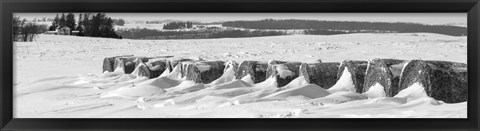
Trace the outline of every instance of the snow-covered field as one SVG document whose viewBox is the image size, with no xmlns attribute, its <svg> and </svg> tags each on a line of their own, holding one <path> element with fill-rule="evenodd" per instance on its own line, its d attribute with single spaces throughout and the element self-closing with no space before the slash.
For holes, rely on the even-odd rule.
<svg viewBox="0 0 480 131">
<path fill-rule="evenodd" d="M 145 29 L 143 28 L 151 29 L 162 30 L 165 23 L 157 24 L 134 24 L 128 23 L 130 24 L 126 24 L 123 26 L 115 26 L 115 30 L 120 30 L 137 29 Z"/>
<path fill-rule="evenodd" d="M 95 38 L 69 36 L 39 35 L 35 42 L 14 42 L 14 49 L 14 97 L 14 118 L 95 118 L 99 117 L 118 118 L 142 118 L 146 117 L 159 118 L 169 117 L 178 118 L 205 117 L 234 117 L 301 118 L 334 117 L 348 118 L 367 117 L 416 117 L 423 118 L 440 117 L 467 118 L 467 102 L 449 104 L 426 97 L 413 100 L 399 97 L 367 99 L 365 95 L 349 92 L 331 92 L 316 85 L 308 84 L 300 77 L 289 84 L 291 88 L 281 89 L 272 86 L 272 78 L 257 84 L 251 84 L 248 79 L 236 80 L 232 79 L 232 72 L 227 70 L 220 79 L 225 81 L 209 84 L 198 84 L 178 78 L 175 71 L 163 73 L 163 77 L 148 80 L 131 74 L 113 73 L 102 73 L 102 62 L 105 57 L 131 54 L 137 56 L 171 56 L 196 59 L 233 61 L 252 60 L 266 61 L 273 60 L 308 62 L 314 62 L 320 59 L 324 62 L 340 62 L 347 59 L 356 60 L 367 60 L 375 58 L 442 60 L 467 63 L 467 38 L 425 33 L 393 33 L 389 34 L 350 34 L 325 36 L 317 35 L 298 35 L 263 37 L 183 40 L 139 40 Z"/>
</svg>

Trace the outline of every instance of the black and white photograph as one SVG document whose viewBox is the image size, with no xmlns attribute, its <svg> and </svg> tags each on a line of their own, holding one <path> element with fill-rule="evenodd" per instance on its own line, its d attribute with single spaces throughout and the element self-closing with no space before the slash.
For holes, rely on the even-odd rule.
<svg viewBox="0 0 480 131">
<path fill-rule="evenodd" d="M 120 13 L 98 12 L 24 12 L 13 14 L 12 28 L 13 44 L 13 118 L 467 118 L 468 84 L 467 59 L 467 13 Z"/>
</svg>

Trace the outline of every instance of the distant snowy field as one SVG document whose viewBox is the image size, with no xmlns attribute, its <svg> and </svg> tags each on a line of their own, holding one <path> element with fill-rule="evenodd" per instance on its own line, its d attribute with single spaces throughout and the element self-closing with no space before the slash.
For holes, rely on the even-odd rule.
<svg viewBox="0 0 480 131">
<path fill-rule="evenodd" d="M 115 78 L 102 78 L 102 62 L 105 57 L 131 54 L 137 56 L 170 56 L 209 60 L 231 60 L 239 62 L 243 60 L 256 60 L 263 61 L 276 60 L 306 62 L 314 62 L 320 59 L 325 62 L 340 62 L 347 59 L 356 60 L 367 60 L 375 58 L 442 60 L 467 63 L 467 37 L 458 37 L 426 33 L 393 33 L 389 34 L 350 34 L 323 36 L 319 35 L 297 35 L 245 38 L 200 39 L 192 40 L 138 40 L 97 38 L 49 35 L 41 35 L 33 42 L 14 42 L 14 89 L 16 94 L 14 104 L 14 117 L 22 118 L 67 117 L 136 117 L 277 117 L 390 117 L 443 117 L 466 118 L 467 114 L 467 102 L 447 104 L 427 98 L 410 101 L 406 103 L 394 98 L 384 98 L 355 100 L 355 94 L 330 94 L 331 99 L 349 101 L 344 103 L 335 103 L 320 105 L 308 104 L 309 99 L 301 97 L 290 97 L 284 101 L 270 101 L 254 102 L 230 101 L 236 93 L 263 92 L 270 91 L 243 81 L 227 83 L 226 88 L 235 88 L 217 95 L 210 95 L 211 91 L 202 90 L 168 98 L 160 98 L 149 96 L 156 92 L 160 93 L 165 91 L 145 86 L 135 90 L 124 87 L 132 83 L 145 83 L 146 80 L 125 75 L 120 80 Z M 193 89 L 195 85 L 186 81 L 172 80 L 158 80 L 162 82 L 176 82 L 182 85 L 167 90 L 179 90 L 183 91 Z M 113 92 L 118 94 L 127 93 L 135 93 L 141 97 L 123 98 L 111 97 L 99 98 Z M 297 83 L 297 87 L 302 87 L 300 92 L 312 90 L 308 85 Z M 97 89 L 99 84 L 109 89 Z M 103 81 L 91 82 L 101 77 Z M 312 89 L 320 93 L 324 90 Z"/>
<path fill-rule="evenodd" d="M 145 29 L 143 28 L 151 29 L 162 30 L 165 23 L 157 24 L 132 24 L 128 23 L 122 26 L 114 26 L 115 30 L 120 30 L 137 29 Z"/>
</svg>

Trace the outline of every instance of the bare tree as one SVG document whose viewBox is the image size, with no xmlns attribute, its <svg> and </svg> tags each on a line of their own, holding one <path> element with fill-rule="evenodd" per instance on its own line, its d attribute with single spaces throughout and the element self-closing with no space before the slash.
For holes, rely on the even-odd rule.
<svg viewBox="0 0 480 131">
<path fill-rule="evenodd" d="M 18 41 L 19 39 L 20 30 L 21 28 L 24 24 L 25 22 L 25 18 L 24 20 L 20 20 L 20 17 L 14 17 L 12 23 L 12 31 L 13 41 Z"/>
<path fill-rule="evenodd" d="M 41 33 L 45 32 L 47 27 L 46 26 L 42 26 L 32 23 L 26 23 L 25 25 L 24 21 L 21 25 L 23 25 L 20 28 L 20 34 L 22 41 L 33 41 L 36 36 Z"/>
</svg>

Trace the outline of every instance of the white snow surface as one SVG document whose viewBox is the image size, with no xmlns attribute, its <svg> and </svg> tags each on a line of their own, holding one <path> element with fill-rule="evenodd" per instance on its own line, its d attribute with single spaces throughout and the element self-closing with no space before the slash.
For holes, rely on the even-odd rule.
<svg viewBox="0 0 480 131">
<path fill-rule="evenodd" d="M 277 67 L 276 65 L 276 70 L 278 73 L 277 75 L 281 76 L 279 77 L 285 79 L 286 77 L 295 75 L 295 73 L 287 69 L 287 67 L 283 65 L 278 65 Z"/>
<path fill-rule="evenodd" d="M 386 92 L 385 94 L 384 88 L 381 84 L 377 82 L 377 83 L 370 87 L 369 90 L 368 90 L 362 94 L 366 94 L 369 98 L 386 97 Z"/>
<path fill-rule="evenodd" d="M 14 118 L 21 118 L 359 118 L 467 118 L 467 102 L 455 103 L 446 103 L 428 97 L 420 83 L 416 83 L 392 97 L 384 97 L 380 91 L 381 86 L 374 85 L 368 93 L 362 94 L 356 93 L 349 73 L 347 69 L 335 86 L 327 90 L 314 84 L 308 84 L 303 77 L 299 77 L 284 87 L 277 88 L 273 77 L 254 85 L 252 76 L 248 75 L 240 79 L 235 79 L 232 69 L 227 68 L 222 76 L 214 82 L 204 85 L 185 80 L 180 74 L 180 64 L 171 71 L 167 69 L 160 77 L 149 79 L 132 74 L 125 74 L 120 66 L 113 72 L 102 72 L 103 57 L 123 55 L 148 56 L 165 56 L 169 55 L 181 58 L 201 58 L 207 60 L 240 61 L 247 60 L 269 61 L 273 60 L 307 62 L 314 62 L 320 59 L 325 62 L 340 62 L 347 59 L 356 60 L 367 60 L 375 58 L 415 59 L 441 60 L 467 63 L 467 38 L 427 33 L 405 33 L 371 34 L 359 34 L 329 35 L 298 35 L 263 37 L 183 40 L 140 40 L 97 38 L 53 35 L 39 35 L 34 42 L 14 42 Z M 279 73 L 289 77 L 288 72 Z"/>
<path fill-rule="evenodd" d="M 344 70 L 341 76 L 336 83 L 336 84 L 329 89 L 328 90 L 332 92 L 347 91 L 354 92 L 356 91 L 355 86 L 353 82 L 353 80 L 352 75 L 347 68 L 344 68 Z"/>
<path fill-rule="evenodd" d="M 424 89 L 425 88 L 421 83 L 415 82 L 417 83 L 414 83 L 410 86 L 405 89 L 400 91 L 395 97 L 403 98 L 407 98 L 409 100 L 423 98 L 428 97 Z"/>
</svg>

